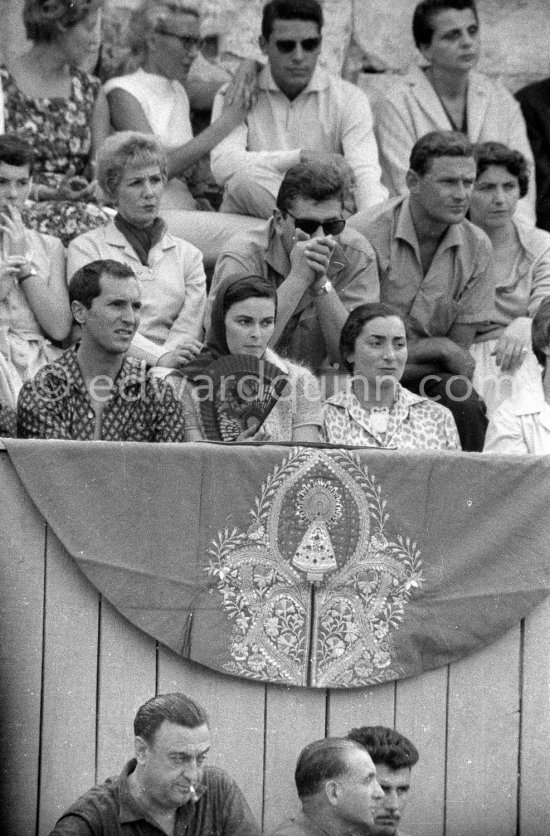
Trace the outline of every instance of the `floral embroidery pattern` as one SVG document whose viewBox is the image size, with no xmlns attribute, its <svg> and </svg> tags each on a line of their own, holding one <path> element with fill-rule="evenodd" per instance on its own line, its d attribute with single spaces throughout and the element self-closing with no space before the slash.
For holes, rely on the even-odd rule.
<svg viewBox="0 0 550 836">
<path fill-rule="evenodd" d="M 386 529 L 389 517 L 381 490 L 354 453 L 342 450 L 294 449 L 266 480 L 251 512 L 252 521 L 246 532 L 228 529 L 218 533 L 209 548 L 210 562 L 206 569 L 221 597 L 224 612 L 234 623 L 229 649 L 230 661 L 223 666 L 228 672 L 253 679 L 319 687 L 357 687 L 395 679 L 399 674 L 394 668 L 392 634 L 403 620 L 405 604 L 422 583 L 421 558 L 415 543 L 408 538 L 387 539 Z"/>
<path fill-rule="evenodd" d="M 3 87 L 5 130 L 17 134 L 28 141 L 35 149 L 34 174 L 35 184 L 57 188 L 66 175 L 86 177 L 91 147 L 91 127 L 94 105 L 100 86 L 99 80 L 76 68 L 72 70 L 71 83 L 71 94 L 69 98 L 37 98 L 24 95 L 5 66 L 0 66 L 0 82 Z M 107 222 L 108 216 L 99 206 L 91 202 L 67 201 L 43 201 L 28 206 L 23 214 L 25 224 L 41 233 L 48 233 L 60 238 L 65 245 L 77 235 Z"/>
</svg>

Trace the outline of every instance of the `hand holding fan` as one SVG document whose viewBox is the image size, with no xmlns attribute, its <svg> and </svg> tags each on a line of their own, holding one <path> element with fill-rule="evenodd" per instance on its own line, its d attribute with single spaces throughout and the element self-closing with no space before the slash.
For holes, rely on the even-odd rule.
<svg viewBox="0 0 550 836">
<path fill-rule="evenodd" d="M 279 399 L 288 381 L 288 377 L 275 364 L 251 355 L 238 354 L 225 356 L 213 362 L 201 375 L 201 382 L 198 388 L 200 413 L 207 439 L 228 442 L 235 441 L 242 432 L 254 426 L 257 432 Z M 208 397 L 202 395 L 208 387 Z"/>
</svg>

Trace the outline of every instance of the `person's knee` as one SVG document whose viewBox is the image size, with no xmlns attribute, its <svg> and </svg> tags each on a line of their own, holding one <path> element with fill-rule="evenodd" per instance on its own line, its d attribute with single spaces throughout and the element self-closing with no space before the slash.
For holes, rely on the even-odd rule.
<svg viewBox="0 0 550 836">
<path fill-rule="evenodd" d="M 270 217 L 275 206 L 277 187 L 278 189 L 277 178 L 273 173 L 269 179 L 269 183 L 265 182 L 266 178 L 252 167 L 248 167 L 232 175 L 225 185 L 224 196 L 221 211 L 250 215 L 266 219 Z"/>
</svg>

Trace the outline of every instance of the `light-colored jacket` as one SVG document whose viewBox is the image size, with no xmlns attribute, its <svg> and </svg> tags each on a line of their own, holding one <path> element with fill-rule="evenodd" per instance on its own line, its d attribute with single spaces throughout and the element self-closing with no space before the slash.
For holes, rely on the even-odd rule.
<svg viewBox="0 0 550 836">
<path fill-rule="evenodd" d="M 372 102 L 375 131 L 378 143 L 383 183 L 393 196 L 407 192 L 405 176 L 408 169 L 411 150 L 415 142 L 426 133 L 435 130 L 451 130 L 453 127 L 434 88 L 420 67 L 414 67 L 387 90 L 386 94 Z M 467 98 L 467 129 L 469 139 L 475 143 L 497 140 L 520 152 L 533 164 L 533 156 L 527 136 L 525 123 L 518 103 L 500 81 L 490 79 L 482 74 L 471 72 L 469 76 Z M 535 192 L 534 179 L 532 177 L 528 195 L 519 202 L 517 213 L 527 224 L 535 225 Z"/>
<path fill-rule="evenodd" d="M 160 241 L 150 251 L 147 265 L 142 265 L 134 249 L 114 223 L 110 222 L 105 226 L 89 231 L 71 241 L 68 250 L 68 265 L 67 274 L 69 279 L 81 266 L 98 259 L 112 259 L 126 264 L 134 270 L 140 284 L 142 301 L 140 325 L 132 343 L 129 353 L 153 366 L 163 354 L 175 350 L 181 342 L 187 338 L 201 339 L 202 333 L 202 324 L 206 302 L 206 282 L 201 251 L 187 242 L 166 232 Z"/>
</svg>

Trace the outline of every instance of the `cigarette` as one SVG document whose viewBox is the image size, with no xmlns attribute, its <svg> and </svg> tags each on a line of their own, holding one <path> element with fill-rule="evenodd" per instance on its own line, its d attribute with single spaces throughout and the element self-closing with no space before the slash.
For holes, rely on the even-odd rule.
<svg viewBox="0 0 550 836">
<path fill-rule="evenodd" d="M 189 785 L 189 791 L 191 799 L 194 803 L 198 801 L 198 797 L 196 793 L 195 789 L 193 785 Z"/>
</svg>

